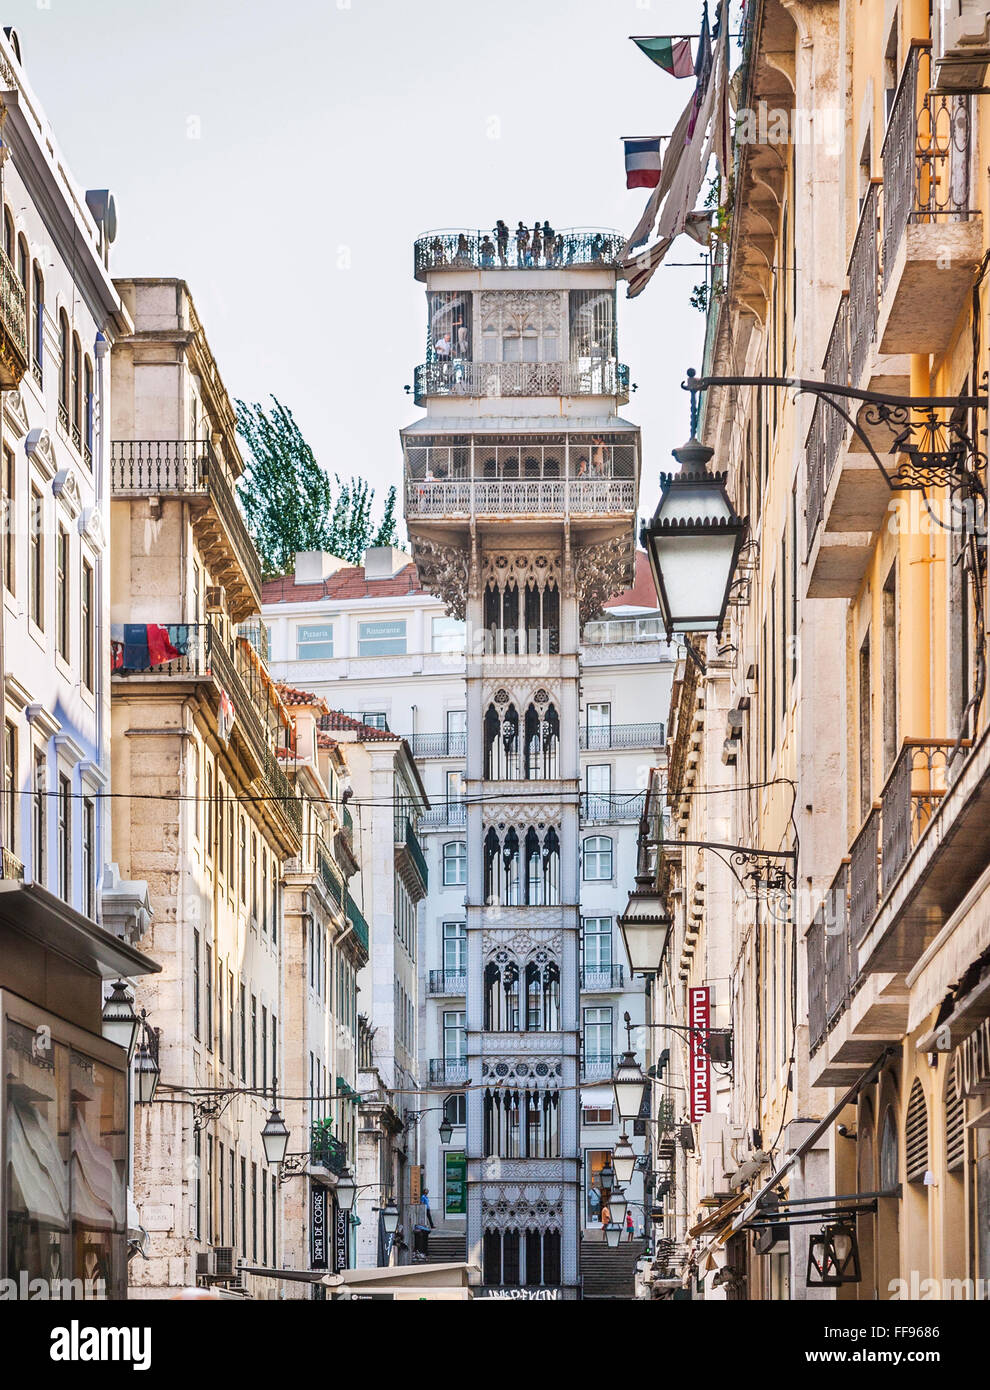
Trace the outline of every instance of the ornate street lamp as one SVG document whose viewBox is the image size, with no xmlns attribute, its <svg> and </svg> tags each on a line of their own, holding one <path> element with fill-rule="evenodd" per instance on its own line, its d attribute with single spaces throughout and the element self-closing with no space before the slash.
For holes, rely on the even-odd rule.
<svg viewBox="0 0 990 1390">
<path fill-rule="evenodd" d="M 654 975 L 658 970 L 672 922 L 662 895 L 651 885 L 649 877 L 644 877 L 642 886 L 638 886 L 630 894 L 626 911 L 618 919 L 632 974 Z M 637 876 L 637 886 L 642 883 Z"/>
<path fill-rule="evenodd" d="M 819 1234 L 809 1239 L 809 1256 L 806 1282 L 808 1286 L 834 1287 L 846 1283 L 856 1283 L 862 1280 L 857 1239 L 854 1225 L 845 1219 L 832 1224 L 824 1226 Z"/>
<path fill-rule="evenodd" d="M 123 981 L 119 979 L 113 984 L 111 993 L 104 1003 L 102 1014 L 102 1033 L 104 1038 L 122 1048 L 130 1058 L 142 1022 L 134 1008 L 134 996 Z"/>
<path fill-rule="evenodd" d="M 261 1136 L 267 1162 L 276 1167 L 284 1161 L 288 1145 L 290 1134 L 273 1098 L 272 1108 L 263 1128 Z"/>
<path fill-rule="evenodd" d="M 622 1188 L 614 1188 L 610 1196 L 608 1205 L 613 1222 L 618 1224 L 621 1228 L 624 1224 L 628 1207 L 628 1200 Z"/>
<path fill-rule="evenodd" d="M 619 1118 L 624 1121 L 636 1119 L 639 1115 L 645 1078 L 641 1068 L 632 1050 L 626 1050 L 613 1077 L 613 1087 Z"/>
<path fill-rule="evenodd" d="M 381 1212 L 384 1229 L 387 1235 L 394 1235 L 397 1230 L 399 1222 L 399 1213 L 398 1208 L 394 1201 L 390 1199 L 382 1209 Z"/>
<path fill-rule="evenodd" d="M 613 1152 L 612 1159 L 617 1182 L 624 1188 L 631 1182 L 637 1161 L 637 1158 L 626 1134 L 624 1132 L 620 1137 L 618 1144 Z"/>
<path fill-rule="evenodd" d="M 613 1222 L 605 1225 L 605 1237 L 608 1247 L 613 1248 L 617 1248 L 620 1243 L 622 1232 L 622 1228 L 620 1224 Z"/>
<path fill-rule="evenodd" d="M 707 471 L 715 450 L 701 443 L 693 434 L 687 443 L 672 453 L 681 466 L 680 472 L 661 474 L 661 498 L 650 524 L 642 528 L 641 541 L 648 556 L 668 640 L 675 634 L 721 631 L 736 563 L 748 529 L 748 521 L 737 516 L 726 490 L 726 474 Z"/>
<path fill-rule="evenodd" d="M 350 1212 L 353 1207 L 357 1190 L 357 1186 L 349 1169 L 345 1169 L 343 1173 L 338 1176 L 335 1192 L 335 1198 L 339 1209 L 345 1212 Z"/>
<path fill-rule="evenodd" d="M 442 1145 L 446 1145 L 451 1142 L 453 1126 L 449 1119 L 445 1117 L 439 1127 L 439 1136 Z"/>
<path fill-rule="evenodd" d="M 150 1028 L 146 1021 L 146 1011 L 142 1010 L 140 1021 L 141 1039 L 136 1049 L 134 1061 L 135 1099 L 139 1104 L 151 1104 L 154 1100 L 161 1073 L 159 1061 L 159 1040 L 157 1031 Z"/>
<path fill-rule="evenodd" d="M 614 1187 L 616 1176 L 614 1168 L 609 1160 L 600 1171 L 599 1176 L 599 1183 L 604 1197 L 608 1199 Z"/>
</svg>

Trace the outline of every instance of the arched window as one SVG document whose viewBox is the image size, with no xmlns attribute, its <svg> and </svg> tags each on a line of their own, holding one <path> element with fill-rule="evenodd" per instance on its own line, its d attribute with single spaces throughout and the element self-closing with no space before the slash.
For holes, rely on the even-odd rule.
<svg viewBox="0 0 990 1390">
<path fill-rule="evenodd" d="M 555 962 L 549 961 L 542 966 L 532 961 L 526 967 L 526 1031 L 557 1031 L 559 1027 L 560 981 L 559 968 Z"/>
<path fill-rule="evenodd" d="M 4 251 L 12 267 L 15 261 L 15 235 L 13 218 L 9 208 L 4 206 Z"/>
<path fill-rule="evenodd" d="M 965 1113 L 966 1109 L 964 1099 L 960 1096 L 956 1086 L 954 1068 L 949 1068 L 945 1091 L 945 1124 L 946 1170 L 951 1173 L 962 1169 L 965 1163 L 966 1147 Z"/>
<path fill-rule="evenodd" d="M 83 402 L 84 416 L 83 441 L 84 456 L 87 464 L 92 464 L 94 429 L 94 371 L 91 358 L 87 355 L 84 361 L 83 390 L 84 396 Z"/>
<path fill-rule="evenodd" d="M 922 1183 L 929 1166 L 928 1121 L 927 1103 L 920 1078 L 916 1077 L 911 1089 L 905 1124 L 905 1178 L 910 1183 Z"/>
<path fill-rule="evenodd" d="M 72 418 L 72 434 L 78 448 L 81 443 L 81 430 L 82 416 L 81 399 L 82 393 L 81 346 L 78 334 L 73 334 L 72 347 L 70 393 Z"/>
<path fill-rule="evenodd" d="M 494 705 L 490 705 L 485 715 L 484 730 L 485 763 L 486 777 L 491 780 L 517 780 L 520 775 L 519 740 L 519 717 L 514 705 L 510 705 L 501 713 Z"/>
<path fill-rule="evenodd" d="M 465 840 L 445 843 L 442 850 L 442 874 L 444 886 L 455 886 L 467 884 L 467 850 Z"/>
<path fill-rule="evenodd" d="M 68 318 L 65 310 L 59 312 L 59 328 L 61 359 L 59 390 L 59 419 L 66 429 L 69 425 L 69 415 L 71 367 L 71 339 Z"/>
<path fill-rule="evenodd" d="M 17 274 L 25 293 L 25 305 L 27 320 L 30 321 L 30 296 L 29 273 L 29 253 L 26 239 L 22 234 L 18 237 L 17 250 Z"/>
<path fill-rule="evenodd" d="M 32 339 L 33 349 L 33 368 L 35 376 L 40 386 L 43 380 L 44 338 L 44 278 L 37 260 L 33 269 L 34 292 L 33 297 L 33 311 L 34 315 Z"/>
<path fill-rule="evenodd" d="M 491 961 L 485 968 L 485 1031 L 512 1032 L 519 1031 L 520 1023 L 519 998 L 519 970 L 515 962 L 508 961 L 501 964 Z"/>
<path fill-rule="evenodd" d="M 560 723 L 555 707 L 551 703 L 539 708 L 532 703 L 526 710 L 524 738 L 525 778 L 530 779 L 555 779 L 558 774 Z"/>
<path fill-rule="evenodd" d="M 599 881 L 610 880 L 613 875 L 613 843 L 611 838 L 606 836 L 590 836 L 585 839 L 583 849 L 583 877 L 585 881 Z"/>
</svg>

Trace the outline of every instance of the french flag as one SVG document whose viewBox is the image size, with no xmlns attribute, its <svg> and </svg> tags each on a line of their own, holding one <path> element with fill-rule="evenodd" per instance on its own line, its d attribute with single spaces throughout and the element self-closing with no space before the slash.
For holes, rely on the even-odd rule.
<svg viewBox="0 0 990 1390">
<path fill-rule="evenodd" d="M 642 187 L 653 188 L 658 185 L 661 172 L 660 137 L 648 139 L 624 139 L 625 155 L 626 183 L 627 189 Z"/>
</svg>

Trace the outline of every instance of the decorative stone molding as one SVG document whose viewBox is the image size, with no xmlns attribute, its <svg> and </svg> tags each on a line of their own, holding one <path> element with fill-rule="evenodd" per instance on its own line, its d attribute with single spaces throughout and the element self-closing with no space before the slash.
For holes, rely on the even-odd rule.
<svg viewBox="0 0 990 1390">
<path fill-rule="evenodd" d="M 421 582 L 426 590 L 442 599 L 450 616 L 461 620 L 465 618 L 470 566 L 468 554 L 462 548 L 420 539 L 413 542 L 413 554 Z"/>
<path fill-rule="evenodd" d="M 531 1059 L 486 1059 L 482 1064 L 482 1081 L 490 1086 L 557 1088 L 561 1074 L 561 1061 L 535 1062 Z M 508 1036 L 517 1037 L 521 1035 L 488 1035 L 503 1037 Z"/>
<path fill-rule="evenodd" d="M 560 801 L 527 802 L 522 795 L 519 800 L 508 800 L 484 804 L 483 823 L 484 829 L 495 828 L 500 840 L 504 839 L 504 834 L 512 826 L 519 832 L 533 827 L 541 834 L 549 828 L 560 829 L 564 808 Z"/>
<path fill-rule="evenodd" d="M 28 721 L 41 733 L 47 738 L 59 733 L 62 727 L 61 722 L 47 711 L 41 702 L 32 702 L 25 707 Z"/>
<path fill-rule="evenodd" d="M 518 1033 L 487 1032 L 481 1035 L 482 1053 L 486 1060 L 494 1058 L 495 1064 L 501 1064 L 507 1051 L 516 1058 L 510 1065 L 524 1065 L 518 1054 L 527 1054 L 532 1057 L 546 1055 L 560 1056 L 569 1041 L 559 1033 L 547 1032 Z M 501 1060 L 497 1054 L 504 1054 Z"/>
<path fill-rule="evenodd" d="M 559 960 L 563 942 L 562 931 L 551 928 L 539 928 L 529 925 L 516 928 L 505 928 L 485 929 L 482 934 L 482 950 L 486 959 L 497 951 L 504 950 L 512 952 L 518 960 L 525 961 L 538 952 L 546 950 Z"/>
<path fill-rule="evenodd" d="M 56 473 L 51 485 L 53 495 L 65 506 L 71 517 L 75 518 L 81 514 L 81 501 L 78 483 L 74 471 L 68 467 L 60 470 Z"/>
<path fill-rule="evenodd" d="M 481 1217 L 484 1229 L 490 1231 L 523 1230 L 555 1231 L 561 1228 L 563 1213 L 563 1186 L 559 1183 L 532 1182 L 524 1185 L 520 1183 L 484 1183 L 482 1187 Z M 541 1165 L 537 1163 L 527 1163 L 527 1170 L 535 1174 Z"/>
<path fill-rule="evenodd" d="M 630 538 L 623 536 L 576 550 L 574 568 L 575 589 L 582 626 L 599 612 L 608 600 L 629 586 L 633 577 Z"/>
<path fill-rule="evenodd" d="M 95 550 L 100 551 L 104 549 L 106 540 L 104 521 L 99 508 L 95 507 L 83 508 L 79 516 L 78 527 L 79 534 L 90 543 Z"/>
<path fill-rule="evenodd" d="M 59 470 L 53 444 L 47 429 L 36 427 L 27 432 L 24 445 L 27 456 L 37 467 L 46 481 L 51 481 Z"/>
<path fill-rule="evenodd" d="M 487 588 L 534 587 L 540 591 L 549 585 L 560 586 L 560 555 L 552 551 L 543 549 L 537 550 L 500 550 L 486 553 L 482 573 L 482 584 Z"/>
<path fill-rule="evenodd" d="M 3 392 L 3 400 L 4 418 L 11 428 L 14 435 L 18 437 L 26 435 L 30 427 L 20 390 Z"/>
<path fill-rule="evenodd" d="M 110 863 L 104 870 L 101 904 L 103 924 L 115 935 L 123 939 L 134 942 L 144 935 L 151 923 L 153 911 L 146 881 L 142 880 L 127 881 L 121 879 L 118 864 Z"/>
<path fill-rule="evenodd" d="M 553 704 L 559 714 L 561 703 L 560 680 L 531 677 L 528 681 L 516 679 L 489 679 L 484 681 L 482 687 L 482 707 L 486 710 L 492 704 L 501 709 L 513 704 L 518 712 L 523 713 L 531 702 L 539 709 Z"/>
</svg>

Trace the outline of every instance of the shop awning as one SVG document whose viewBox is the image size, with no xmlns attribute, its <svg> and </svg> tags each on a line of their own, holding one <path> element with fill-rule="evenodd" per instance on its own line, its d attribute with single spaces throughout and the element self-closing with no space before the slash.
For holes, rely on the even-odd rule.
<svg viewBox="0 0 990 1390">
<path fill-rule="evenodd" d="M 847 1090 L 828 1113 L 805 1137 L 792 1153 L 787 1156 L 734 1219 L 732 1223 L 732 1231 L 737 1232 L 754 1216 L 766 1194 L 772 1190 L 803 1156 L 833 1124 L 846 1106 L 854 1100 L 861 1089 L 876 1079 L 892 1050 L 887 1048 L 881 1055 Z"/>
<path fill-rule="evenodd" d="M 104 978 L 122 977 L 127 978 L 159 972 L 162 966 L 146 954 L 97 924 L 39 885 L 6 879 L 0 881 L 0 927 L 20 932 L 85 969 Z"/>
<path fill-rule="evenodd" d="M 44 1227 L 62 1231 L 69 1230 L 69 1181 L 67 1168 L 57 1144 L 49 1131 L 43 1127 L 32 1106 L 14 1099 L 8 1110 L 8 1163 L 11 1171 L 10 1176 L 16 1187 L 11 1203 L 12 1210 L 26 1211 L 28 1218 Z"/>
<path fill-rule="evenodd" d="M 694 1239 L 702 1235 L 718 1231 L 743 1204 L 747 1199 L 747 1193 L 740 1192 L 723 1203 L 716 1209 L 688 1230 L 688 1237 Z"/>
</svg>

